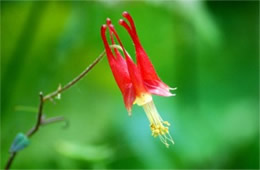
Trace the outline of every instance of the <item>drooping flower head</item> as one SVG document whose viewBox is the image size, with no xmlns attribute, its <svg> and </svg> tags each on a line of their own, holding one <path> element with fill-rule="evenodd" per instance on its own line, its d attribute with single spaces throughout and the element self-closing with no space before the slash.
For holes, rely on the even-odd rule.
<svg viewBox="0 0 260 170">
<path fill-rule="evenodd" d="M 131 109 L 132 105 L 136 103 L 138 105 L 143 107 L 146 114 L 150 122 L 150 127 L 152 132 L 152 136 L 157 137 L 158 135 L 160 139 L 167 147 L 169 146 L 168 141 L 174 143 L 169 133 L 168 127 L 171 125 L 167 121 L 163 121 L 158 112 L 153 102 L 152 98 L 152 94 L 163 96 L 171 96 L 175 95 L 169 92 L 171 88 L 161 81 L 154 68 L 152 64 L 144 50 L 138 38 L 134 22 L 131 16 L 126 12 L 124 12 L 123 15 L 128 21 L 130 23 L 130 27 L 122 18 L 119 22 L 129 33 L 134 43 L 136 51 L 137 64 L 136 65 L 130 56 L 125 49 L 110 19 L 107 19 L 106 25 L 101 26 L 101 33 L 110 67 L 112 71 L 114 77 L 118 85 L 123 96 L 125 105 L 129 113 L 131 114 Z M 109 45 L 105 35 L 107 28 L 108 28 L 111 41 L 112 45 Z M 119 44 L 119 46 L 115 44 L 114 36 Z M 125 57 L 124 59 L 118 49 L 122 51 Z M 114 48 L 114 54 L 111 49 Z"/>
</svg>

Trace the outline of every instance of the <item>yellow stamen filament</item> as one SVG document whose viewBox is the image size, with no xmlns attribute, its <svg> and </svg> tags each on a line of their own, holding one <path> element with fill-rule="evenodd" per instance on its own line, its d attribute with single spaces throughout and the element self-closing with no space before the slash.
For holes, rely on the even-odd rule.
<svg viewBox="0 0 260 170">
<path fill-rule="evenodd" d="M 166 121 L 163 121 L 158 112 L 153 102 L 153 100 L 151 100 L 143 105 L 144 110 L 150 122 L 150 127 L 152 132 L 152 136 L 157 137 L 158 135 L 160 139 L 163 144 L 165 144 L 166 147 L 169 147 L 169 142 L 173 144 L 174 144 L 174 142 L 169 132 L 169 129 L 170 123 Z"/>
</svg>

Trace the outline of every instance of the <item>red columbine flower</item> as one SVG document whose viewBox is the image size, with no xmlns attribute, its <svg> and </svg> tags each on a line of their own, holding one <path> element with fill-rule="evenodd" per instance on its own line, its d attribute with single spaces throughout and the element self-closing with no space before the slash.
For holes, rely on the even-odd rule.
<svg viewBox="0 0 260 170">
<path fill-rule="evenodd" d="M 153 102 L 152 98 L 152 94 L 163 96 L 171 96 L 175 95 L 169 92 L 171 88 L 161 81 L 147 55 L 142 47 L 137 35 L 135 26 L 132 17 L 126 12 L 124 12 L 123 15 L 129 22 L 131 27 L 122 19 L 119 23 L 127 30 L 131 37 L 134 43 L 136 51 L 137 61 L 137 66 L 126 51 L 119 37 L 111 23 L 110 19 L 107 19 L 107 24 L 101 27 L 101 34 L 104 44 L 109 63 L 114 77 L 119 87 L 124 98 L 124 103 L 130 115 L 131 113 L 131 108 L 133 104 L 136 104 L 143 107 L 146 114 L 150 122 L 150 127 L 152 132 L 152 136 L 157 137 L 158 135 L 160 139 L 167 147 L 169 146 L 168 141 L 174 144 L 173 140 L 170 135 L 168 128 L 170 125 L 167 121 L 163 121 L 158 112 Z M 109 46 L 108 42 L 105 35 L 107 27 L 109 28 L 109 32 L 112 45 Z M 115 45 L 114 36 L 115 36 L 120 46 Z M 122 50 L 125 57 L 124 59 L 118 50 L 118 49 Z M 113 54 L 111 48 L 115 49 Z"/>
</svg>

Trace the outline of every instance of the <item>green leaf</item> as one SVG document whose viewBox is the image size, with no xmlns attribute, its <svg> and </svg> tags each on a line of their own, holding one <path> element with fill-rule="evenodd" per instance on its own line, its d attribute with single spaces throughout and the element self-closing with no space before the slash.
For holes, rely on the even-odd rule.
<svg viewBox="0 0 260 170">
<path fill-rule="evenodd" d="M 66 141 L 61 141 L 57 143 L 56 148 L 56 149 L 59 153 L 72 159 L 88 161 L 93 162 L 98 162 L 108 160 L 112 158 L 114 154 L 114 152 L 109 146 L 105 145 L 94 145 L 77 143 Z"/>
<path fill-rule="evenodd" d="M 28 146 L 30 142 L 27 136 L 22 133 L 18 133 L 14 140 L 10 149 L 10 151 L 11 153 L 19 151 L 23 149 Z"/>
</svg>

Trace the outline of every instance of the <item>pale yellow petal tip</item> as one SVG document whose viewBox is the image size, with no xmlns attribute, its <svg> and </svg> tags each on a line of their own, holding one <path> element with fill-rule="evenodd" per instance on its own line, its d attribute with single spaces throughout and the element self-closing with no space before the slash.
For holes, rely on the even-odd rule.
<svg viewBox="0 0 260 170">
<path fill-rule="evenodd" d="M 177 90 L 177 87 L 173 88 L 169 87 L 169 90 Z"/>
<path fill-rule="evenodd" d="M 132 115 L 132 109 L 131 108 L 127 108 L 128 116 L 131 117 Z"/>
<path fill-rule="evenodd" d="M 136 104 L 140 106 L 142 106 L 152 101 L 152 96 L 150 94 L 146 93 L 142 93 L 140 96 L 136 97 L 135 102 L 134 100 L 134 104 Z"/>
<path fill-rule="evenodd" d="M 177 96 L 175 95 L 177 94 L 173 93 L 169 96 L 171 97 L 172 96 Z"/>
<path fill-rule="evenodd" d="M 177 90 L 177 87 L 173 88 L 169 87 L 169 90 Z M 171 96 L 176 96 L 176 94 L 175 93 L 171 93 L 170 97 Z"/>
</svg>

